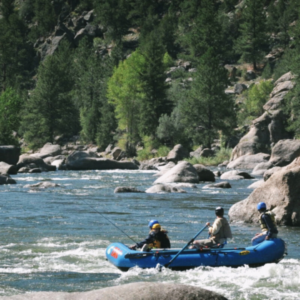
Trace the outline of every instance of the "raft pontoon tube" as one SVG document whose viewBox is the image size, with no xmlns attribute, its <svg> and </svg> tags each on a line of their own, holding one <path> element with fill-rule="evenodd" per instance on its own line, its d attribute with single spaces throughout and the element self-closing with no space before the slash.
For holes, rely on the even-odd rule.
<svg viewBox="0 0 300 300">
<path fill-rule="evenodd" d="M 218 248 L 203 248 L 202 250 L 194 249 L 185 249 L 169 266 L 169 268 L 175 270 L 184 270 L 204 266 L 216 267 L 221 266 L 236 267 L 246 265 L 253 267 L 261 266 L 267 263 L 277 263 L 287 255 L 285 243 L 281 238 L 274 238 L 274 239 L 266 240 L 257 245 L 244 248 L 234 248 L 230 249 Z M 145 252 L 137 250 L 132 250 L 122 243 L 111 243 L 106 250 L 106 256 L 109 261 L 118 268 L 123 271 L 126 271 L 130 268 L 137 266 L 141 268 L 154 268 L 165 265 L 182 249 L 153 249 L 149 252 Z"/>
</svg>

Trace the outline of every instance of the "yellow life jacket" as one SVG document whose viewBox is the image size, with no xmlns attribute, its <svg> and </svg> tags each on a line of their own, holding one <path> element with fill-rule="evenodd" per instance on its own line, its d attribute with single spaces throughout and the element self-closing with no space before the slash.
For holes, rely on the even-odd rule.
<svg viewBox="0 0 300 300">
<path fill-rule="evenodd" d="M 274 213 L 270 212 L 271 211 L 267 211 L 263 213 L 260 216 L 259 220 L 260 226 L 263 232 L 268 231 L 268 229 L 265 223 L 263 222 L 262 221 L 262 215 L 264 214 L 268 214 L 271 218 L 271 220 L 275 228 L 276 228 L 275 216 Z"/>
</svg>

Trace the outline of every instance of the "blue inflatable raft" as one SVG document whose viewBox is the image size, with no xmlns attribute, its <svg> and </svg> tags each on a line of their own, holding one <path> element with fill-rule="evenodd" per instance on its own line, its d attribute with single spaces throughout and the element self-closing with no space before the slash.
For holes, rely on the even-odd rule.
<svg viewBox="0 0 300 300">
<path fill-rule="evenodd" d="M 267 263 L 278 263 L 287 254 L 285 243 L 282 239 L 274 238 L 275 239 L 266 240 L 257 245 L 244 248 L 231 248 L 233 249 L 215 248 L 209 249 L 205 248 L 201 250 L 193 249 L 186 249 L 167 267 L 174 270 L 184 270 L 204 266 L 216 267 L 221 266 L 236 267 L 246 265 L 253 267 L 261 266 Z M 144 252 L 136 250 L 132 250 L 122 243 L 111 243 L 106 250 L 106 256 L 109 261 L 118 268 L 123 271 L 126 271 L 131 268 L 137 266 L 141 268 L 155 268 L 158 266 L 163 266 L 170 262 L 171 260 L 181 249 L 153 249 L 149 252 Z"/>
</svg>

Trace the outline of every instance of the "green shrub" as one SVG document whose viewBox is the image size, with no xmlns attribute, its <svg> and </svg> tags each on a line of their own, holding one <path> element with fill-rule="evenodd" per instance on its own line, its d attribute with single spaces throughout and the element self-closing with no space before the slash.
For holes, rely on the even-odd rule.
<svg viewBox="0 0 300 300">
<path fill-rule="evenodd" d="M 209 158 L 201 157 L 197 158 L 193 157 L 194 158 L 185 159 L 185 160 L 194 165 L 195 164 L 201 164 L 207 166 L 216 166 L 225 161 L 230 159 L 232 149 L 226 148 L 222 148 L 218 151 L 217 151 L 215 156 L 213 157 L 207 157 Z"/>
</svg>

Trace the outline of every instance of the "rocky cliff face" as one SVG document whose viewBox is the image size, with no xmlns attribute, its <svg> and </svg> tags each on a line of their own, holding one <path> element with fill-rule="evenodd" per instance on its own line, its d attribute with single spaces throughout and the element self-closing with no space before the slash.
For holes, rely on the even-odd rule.
<svg viewBox="0 0 300 300">
<path fill-rule="evenodd" d="M 265 111 L 263 115 L 253 121 L 248 133 L 240 139 L 239 143 L 233 150 L 230 161 L 232 161 L 244 155 L 249 155 L 256 154 L 260 152 L 266 153 L 270 153 L 270 150 L 279 140 L 291 138 L 290 134 L 285 129 L 285 124 L 286 120 L 282 108 L 282 103 L 289 90 L 290 90 L 294 87 L 293 76 L 290 72 L 285 74 L 276 81 L 274 88 L 267 103 L 263 106 Z"/>
</svg>

